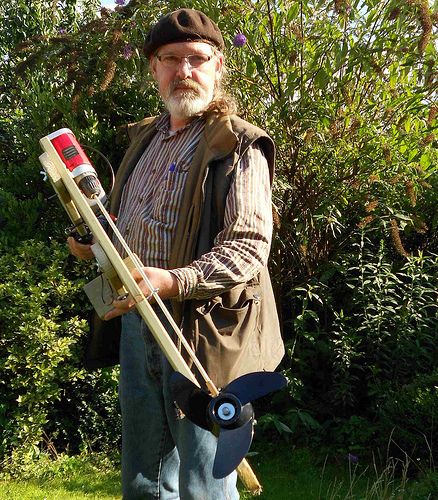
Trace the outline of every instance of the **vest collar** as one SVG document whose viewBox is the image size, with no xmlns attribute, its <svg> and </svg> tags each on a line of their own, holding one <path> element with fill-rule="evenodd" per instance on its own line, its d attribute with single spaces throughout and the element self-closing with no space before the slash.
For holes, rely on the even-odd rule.
<svg viewBox="0 0 438 500">
<path fill-rule="evenodd" d="M 232 153 L 236 149 L 238 142 L 238 137 L 233 131 L 229 115 L 223 115 L 218 117 L 217 115 L 209 115 L 206 120 L 204 135 L 206 143 L 214 158 L 222 158 Z"/>
<path fill-rule="evenodd" d="M 233 131 L 231 124 L 230 116 L 226 115 L 216 116 L 218 115 L 207 115 L 203 137 L 213 159 L 219 159 L 225 157 L 230 154 L 236 149 L 238 142 L 238 137 Z M 161 115 L 155 119 L 153 125 L 155 129 L 157 129 L 163 115 Z M 146 123 L 142 126 L 146 127 L 149 123 Z"/>
</svg>

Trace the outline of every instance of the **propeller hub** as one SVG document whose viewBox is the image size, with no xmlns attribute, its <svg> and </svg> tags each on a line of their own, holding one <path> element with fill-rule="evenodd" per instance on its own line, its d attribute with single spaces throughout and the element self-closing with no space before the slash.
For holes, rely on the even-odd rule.
<svg viewBox="0 0 438 500">
<path fill-rule="evenodd" d="M 209 404 L 208 411 L 213 422 L 221 426 L 229 426 L 236 422 L 239 418 L 242 410 L 242 404 L 236 396 L 230 393 L 220 393 L 217 397 L 213 398 Z"/>
<path fill-rule="evenodd" d="M 204 429 L 212 431 L 218 438 L 218 443 L 213 468 L 213 477 L 217 479 L 223 478 L 230 474 L 242 461 L 250 447 L 253 435 L 254 411 L 251 402 L 285 386 L 287 381 L 281 374 L 274 372 L 255 372 L 246 374 L 232 381 L 214 398 L 180 373 L 174 372 L 171 379 L 173 396 L 178 405 L 190 420 Z"/>
<path fill-rule="evenodd" d="M 232 420 L 236 413 L 236 408 L 230 403 L 226 402 L 223 402 L 217 409 L 217 414 L 220 419 L 227 421 Z"/>
<path fill-rule="evenodd" d="M 218 425 L 223 428 L 234 429 L 242 426 L 253 419 L 254 413 L 251 403 L 242 404 L 242 403 L 238 397 L 231 393 L 223 392 L 211 400 L 207 410 L 210 418 L 213 423 Z"/>
</svg>

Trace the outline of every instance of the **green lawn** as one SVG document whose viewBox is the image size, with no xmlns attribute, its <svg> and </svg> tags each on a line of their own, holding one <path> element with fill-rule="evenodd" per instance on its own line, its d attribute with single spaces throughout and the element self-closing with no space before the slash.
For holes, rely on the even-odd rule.
<svg viewBox="0 0 438 500">
<path fill-rule="evenodd" d="M 23 474 L 23 478 L 19 480 L 0 481 L 0 500 L 73 500 L 92 499 L 113 500 L 121 498 L 120 489 L 120 474 L 118 468 L 107 457 L 96 454 L 88 454 L 83 456 L 73 457 L 62 456 L 56 461 L 41 460 L 41 463 L 30 468 Z M 33 478 L 28 480 L 24 479 L 30 476 Z"/>
<path fill-rule="evenodd" d="M 115 474 L 96 477 L 80 476 L 71 479 L 67 478 L 47 481 L 43 482 L 39 481 L 18 481 L 0 482 L 0 500 L 72 500 L 93 499 L 114 500 L 121 499 L 119 481 L 119 474 Z"/>
<path fill-rule="evenodd" d="M 402 482 L 393 478 L 391 471 L 381 474 L 376 474 L 371 467 L 360 464 L 351 468 L 346 460 L 342 460 L 338 463 L 318 460 L 309 450 L 296 450 L 285 445 L 265 446 L 263 453 L 259 452 L 248 458 L 263 487 L 263 492 L 258 498 L 262 500 L 329 500 L 333 499 L 370 500 L 394 499 L 399 500 L 432 500 L 438 489 L 438 474 L 430 473 L 421 483 L 413 482 Z M 0 500 L 71 500 L 94 499 L 111 500 L 120 499 L 120 474 L 117 467 L 110 463 L 108 459 L 94 455 L 87 455 L 83 457 L 64 458 L 56 463 L 44 463 L 33 473 L 34 479 L 0 481 Z M 253 498 L 246 492 L 242 491 L 242 500 Z"/>
<path fill-rule="evenodd" d="M 348 494 L 352 483 L 356 490 L 360 486 L 361 493 L 367 487 L 363 479 L 357 487 L 353 478 L 354 474 L 353 470 L 350 471 L 347 461 L 339 466 L 322 462 L 315 457 L 307 450 L 296 450 L 283 447 L 279 448 L 273 446 L 249 458 L 251 464 L 263 486 L 263 491 L 259 498 L 265 500 L 299 500 L 345 498 Z M 243 493 L 242 498 L 248 499 L 252 497 Z"/>
</svg>

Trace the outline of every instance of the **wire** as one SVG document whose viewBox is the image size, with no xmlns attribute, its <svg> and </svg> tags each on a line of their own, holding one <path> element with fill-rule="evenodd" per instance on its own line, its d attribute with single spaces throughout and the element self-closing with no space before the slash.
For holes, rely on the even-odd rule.
<svg viewBox="0 0 438 500">
<path fill-rule="evenodd" d="M 110 198 L 114 188 L 115 182 L 115 175 L 114 170 L 109 160 L 103 153 L 91 146 L 82 144 L 81 145 L 82 148 L 90 150 L 99 155 L 104 161 L 108 168 L 108 170 L 110 174 L 110 188 L 108 194 L 107 192 L 107 197 Z"/>
</svg>

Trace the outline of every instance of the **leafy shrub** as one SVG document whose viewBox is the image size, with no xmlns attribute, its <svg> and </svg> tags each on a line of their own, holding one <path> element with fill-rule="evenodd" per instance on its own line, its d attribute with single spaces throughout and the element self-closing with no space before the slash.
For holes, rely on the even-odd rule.
<svg viewBox="0 0 438 500">
<path fill-rule="evenodd" d="M 111 418 L 117 422 L 118 416 L 116 403 L 115 382 L 111 377 L 101 378 L 97 375 L 88 374 L 81 368 L 82 342 L 88 328 L 83 316 L 87 307 L 81 289 L 84 280 L 73 279 L 73 273 L 86 272 L 86 264 L 72 264 L 68 256 L 66 245 L 53 242 L 49 245 L 35 241 L 26 241 L 17 248 L 15 254 L 8 254 L 1 257 L 2 281 L 0 285 L 0 329 L 2 333 L 0 340 L 0 422 L 2 430 L 1 455 L 6 456 L 14 449 L 15 461 L 29 454 L 38 454 L 41 448 L 47 447 L 56 453 L 55 443 L 62 449 L 78 450 L 82 443 L 95 443 L 100 440 L 103 445 L 102 433 L 106 435 L 106 443 L 114 443 L 113 433 L 118 424 L 111 425 Z M 89 410 L 87 400 L 96 403 L 95 389 L 99 389 L 103 398 L 100 404 Z M 59 409 L 74 399 L 76 408 L 67 415 Z M 100 411 L 101 419 L 93 415 Z M 64 425 L 67 417 L 70 425 Z M 60 427 L 64 434 L 61 440 Z"/>
<path fill-rule="evenodd" d="M 438 353 L 436 343 L 438 316 L 437 292 L 438 278 L 436 271 L 437 256 L 420 253 L 401 262 L 393 261 L 383 239 L 376 253 L 373 230 L 362 231 L 359 241 L 351 245 L 351 253 L 341 256 L 333 265 L 333 272 L 327 273 L 328 281 L 324 283 L 313 279 L 307 287 L 295 291 L 304 307 L 295 321 L 296 332 L 290 370 L 302 384 L 295 398 L 299 404 L 315 413 L 323 426 L 326 439 L 340 449 L 348 450 L 366 449 L 372 442 L 382 449 L 387 447 L 394 426 L 406 453 L 425 446 L 423 432 L 431 441 L 436 432 L 433 421 L 436 410 L 433 382 Z"/>
<path fill-rule="evenodd" d="M 84 378 L 76 380 L 64 385 L 62 397 L 53 404 L 50 413 L 51 417 L 45 428 L 45 432 L 50 438 L 50 443 L 57 450 L 67 450 L 70 455 L 85 451 L 102 452 L 113 454 L 121 448 L 121 422 L 119 410 L 117 390 L 118 384 L 118 367 L 111 369 L 105 369 L 93 374 L 88 373 Z"/>
<path fill-rule="evenodd" d="M 382 387 L 382 401 L 377 410 L 377 422 L 376 429 L 377 435 L 390 436 L 386 453 L 399 458 L 409 456 L 415 468 L 414 472 L 432 469 L 437 459 L 437 450 L 434 444 L 438 438 L 438 431 L 436 423 L 436 418 L 438 414 L 438 397 L 437 393 L 438 381 L 438 373 L 436 370 L 429 375 L 420 375 L 416 377 L 409 383 L 400 387 Z"/>
</svg>

